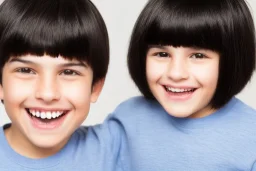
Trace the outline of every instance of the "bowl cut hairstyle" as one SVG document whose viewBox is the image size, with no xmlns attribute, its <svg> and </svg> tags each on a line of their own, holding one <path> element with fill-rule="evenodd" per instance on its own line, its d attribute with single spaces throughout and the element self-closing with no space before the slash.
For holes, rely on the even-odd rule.
<svg viewBox="0 0 256 171">
<path fill-rule="evenodd" d="M 29 54 L 39 56 L 46 54 L 53 57 L 61 56 L 70 60 L 75 59 L 87 63 L 87 65 L 91 67 L 93 72 L 93 83 L 105 77 L 108 69 L 109 57 L 109 43 L 107 30 L 102 17 L 94 5 L 88 0 L 5 0 L 0 7 L 0 66 L 1 72 L 6 62 L 12 57 L 17 57 Z M 0 78 L 2 81 L 2 71 Z"/>
<path fill-rule="evenodd" d="M 155 99 L 149 88 L 146 77 L 146 55 L 150 45 L 170 45 L 176 47 L 193 47 L 213 50 L 220 55 L 219 72 L 217 87 L 215 93 L 210 102 L 211 107 L 216 109 L 221 107 L 227 103 L 232 97 L 241 91 L 252 77 L 255 66 L 255 47 L 255 30 L 253 20 L 249 8 L 244 0 L 212 0 L 208 1 L 202 0 L 150 0 L 141 13 L 135 24 L 131 38 L 128 53 L 128 67 L 131 77 L 141 92 L 146 98 Z"/>
</svg>

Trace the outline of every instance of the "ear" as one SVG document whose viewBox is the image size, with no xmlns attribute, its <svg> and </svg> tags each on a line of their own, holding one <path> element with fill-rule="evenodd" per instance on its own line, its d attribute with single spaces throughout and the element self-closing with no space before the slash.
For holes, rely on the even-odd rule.
<svg viewBox="0 0 256 171">
<path fill-rule="evenodd" d="M 102 79 L 94 83 L 92 88 L 91 99 L 91 103 L 95 103 L 97 100 L 102 90 L 105 80 L 105 78 Z"/>
<path fill-rule="evenodd" d="M 4 96 L 2 84 L 0 84 L 0 99 L 3 100 Z"/>
</svg>

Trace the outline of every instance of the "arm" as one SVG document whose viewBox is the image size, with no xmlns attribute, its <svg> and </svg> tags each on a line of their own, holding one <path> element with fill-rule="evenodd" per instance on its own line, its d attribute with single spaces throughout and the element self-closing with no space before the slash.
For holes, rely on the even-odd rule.
<svg viewBox="0 0 256 171">
<path fill-rule="evenodd" d="M 250 171 L 256 171 L 256 161 L 255 161 L 252 166 L 252 167 Z"/>
</svg>

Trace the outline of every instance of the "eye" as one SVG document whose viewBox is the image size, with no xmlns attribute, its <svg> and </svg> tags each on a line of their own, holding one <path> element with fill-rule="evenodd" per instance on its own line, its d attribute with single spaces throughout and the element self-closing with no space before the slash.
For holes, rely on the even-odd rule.
<svg viewBox="0 0 256 171">
<path fill-rule="evenodd" d="M 189 57 L 192 57 L 190 58 L 201 59 L 206 58 L 206 56 L 204 54 L 200 53 L 195 53 Z"/>
<path fill-rule="evenodd" d="M 65 70 L 63 70 L 61 74 L 62 75 L 72 75 L 70 76 L 77 75 L 81 75 L 79 73 L 73 70 L 67 69 Z"/>
<path fill-rule="evenodd" d="M 26 74 L 35 74 L 35 73 L 32 69 L 28 68 L 24 67 L 26 68 L 20 68 L 15 71 Z"/>
<path fill-rule="evenodd" d="M 154 54 L 155 56 L 162 57 L 169 57 L 169 54 L 165 52 L 158 52 Z"/>
</svg>

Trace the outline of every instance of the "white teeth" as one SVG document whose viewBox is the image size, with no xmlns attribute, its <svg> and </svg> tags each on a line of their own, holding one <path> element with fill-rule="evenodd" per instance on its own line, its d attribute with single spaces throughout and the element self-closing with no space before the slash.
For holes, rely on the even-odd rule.
<svg viewBox="0 0 256 171">
<path fill-rule="evenodd" d="M 56 112 L 53 112 L 52 114 L 52 118 L 56 118 L 57 117 Z"/>
<path fill-rule="evenodd" d="M 188 92 L 194 90 L 192 89 L 186 89 L 174 88 L 165 86 L 168 91 L 179 93 L 182 92 Z"/>
<path fill-rule="evenodd" d="M 41 112 L 41 115 L 40 115 L 42 119 L 45 119 L 46 117 L 46 113 L 45 112 Z"/>
<path fill-rule="evenodd" d="M 41 112 L 38 110 L 29 109 L 29 112 L 32 116 L 43 119 L 50 119 L 54 118 L 52 119 L 59 117 L 63 114 L 64 114 L 64 111 L 48 111 L 44 112 L 44 111 Z"/>
<path fill-rule="evenodd" d="M 59 111 L 57 112 L 59 116 L 63 114 L 63 111 Z"/>
<path fill-rule="evenodd" d="M 51 117 L 51 112 L 46 112 L 46 115 L 47 119 L 51 119 L 52 115 Z"/>
<path fill-rule="evenodd" d="M 37 115 L 35 114 L 37 113 L 33 110 L 30 111 L 33 116 Z"/>
<path fill-rule="evenodd" d="M 36 111 L 36 117 L 40 117 L 40 112 L 38 111 Z"/>
</svg>

